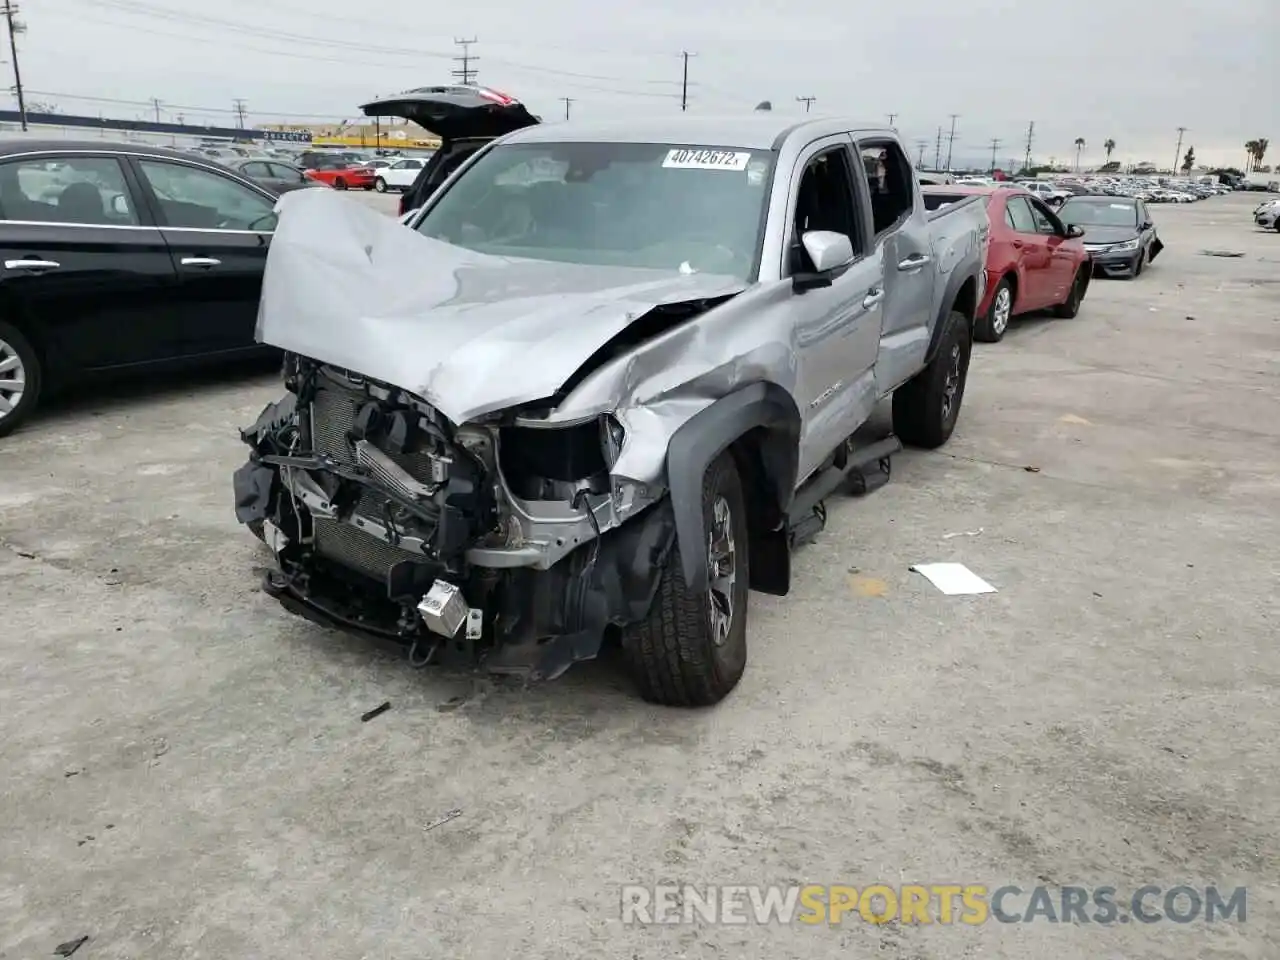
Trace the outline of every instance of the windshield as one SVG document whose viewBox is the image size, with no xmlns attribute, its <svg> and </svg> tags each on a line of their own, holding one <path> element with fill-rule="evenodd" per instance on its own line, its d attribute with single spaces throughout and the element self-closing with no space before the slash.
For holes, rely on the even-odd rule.
<svg viewBox="0 0 1280 960">
<path fill-rule="evenodd" d="M 716 273 L 748 279 L 755 262 L 773 159 L 770 150 L 618 143 L 531 143 L 498 145 L 485 154 L 431 207 L 416 229 L 428 236 L 483 253 L 583 264 L 645 267 L 672 271 Z"/>
<path fill-rule="evenodd" d="M 1103 198 L 1097 199 L 1069 199 L 1059 211 L 1059 216 L 1064 222 L 1081 225 L 1124 227 L 1135 227 L 1137 222 L 1136 207 L 1132 202 L 1124 202 Z"/>
</svg>

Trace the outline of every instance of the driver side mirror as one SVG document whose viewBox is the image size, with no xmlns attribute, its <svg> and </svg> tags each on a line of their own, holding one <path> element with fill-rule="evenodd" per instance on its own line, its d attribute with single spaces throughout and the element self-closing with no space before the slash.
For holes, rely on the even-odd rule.
<svg viewBox="0 0 1280 960">
<path fill-rule="evenodd" d="M 1066 234 L 1067 238 L 1078 238 L 1085 235 L 1085 230 L 1077 224 L 1066 224 Z"/>
<path fill-rule="evenodd" d="M 835 272 L 853 262 L 854 252 L 851 239 L 846 235 L 832 231 L 819 231 L 805 232 L 801 238 L 801 243 L 813 268 L 812 273 L 798 273 L 793 276 L 793 287 L 797 292 L 831 285 Z"/>
<path fill-rule="evenodd" d="M 1145 231 L 1153 228 L 1154 226 L 1153 222 L 1149 220 L 1146 220 L 1141 223 L 1139 227 L 1140 231 Z"/>
</svg>

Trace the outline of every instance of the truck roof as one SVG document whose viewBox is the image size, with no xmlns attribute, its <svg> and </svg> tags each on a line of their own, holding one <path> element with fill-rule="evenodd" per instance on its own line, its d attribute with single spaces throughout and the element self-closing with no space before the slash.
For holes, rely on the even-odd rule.
<svg viewBox="0 0 1280 960">
<path fill-rule="evenodd" d="M 751 114 L 722 117 L 680 114 L 674 116 L 631 119 L 581 120 L 536 125 L 509 135 L 506 142 L 518 143 L 551 142 L 654 143 L 675 145 L 700 144 L 711 146 L 735 146 L 753 149 L 775 149 L 791 134 L 805 134 L 807 139 L 848 131 L 871 135 L 897 137 L 895 132 L 883 126 L 834 117 L 790 118 L 764 111 Z"/>
</svg>

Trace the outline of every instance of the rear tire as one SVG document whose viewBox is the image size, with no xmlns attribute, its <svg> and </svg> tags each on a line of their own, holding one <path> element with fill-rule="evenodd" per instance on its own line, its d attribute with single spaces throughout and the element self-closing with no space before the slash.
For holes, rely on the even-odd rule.
<svg viewBox="0 0 1280 960">
<path fill-rule="evenodd" d="M 997 286 L 987 312 L 975 323 L 974 339 L 981 342 L 992 343 L 999 342 L 1003 337 L 1013 316 L 1014 294 L 1013 286 L 1007 278 L 1003 278 Z"/>
<path fill-rule="evenodd" d="M 374 189 L 381 194 L 387 192 L 387 184 L 384 178 L 378 176 L 374 183 Z"/>
<path fill-rule="evenodd" d="M 1054 307 L 1054 316 L 1063 319 L 1073 319 L 1078 315 L 1081 305 L 1089 284 L 1090 272 L 1087 268 L 1082 266 L 1078 271 L 1068 293 L 1067 298 L 1064 302 Z"/>
<path fill-rule="evenodd" d="M 20 426 L 36 407 L 42 384 L 42 366 L 38 355 L 28 340 L 17 328 L 0 320 L 0 437 L 8 435 Z"/>
<path fill-rule="evenodd" d="M 648 619 L 624 631 L 622 647 L 627 668 L 645 701 L 670 706 L 708 706 L 718 703 L 737 685 L 744 672 L 747 658 L 746 635 L 749 569 L 746 506 L 741 480 L 731 455 L 725 451 L 708 467 L 702 483 L 702 508 L 706 544 L 684 545 L 708 551 L 709 584 L 697 589 L 685 584 L 678 542 L 669 554 Z"/>
<path fill-rule="evenodd" d="M 334 184 L 334 188 L 338 190 L 346 190 L 348 187 L 346 181 L 340 177 L 335 179 Z"/>
<path fill-rule="evenodd" d="M 934 449 L 946 443 L 953 431 L 958 418 L 963 397 L 972 350 L 972 339 L 969 320 L 964 314 L 953 310 L 947 321 L 948 327 L 934 357 L 922 371 L 894 392 L 892 406 L 894 431 L 904 444 L 927 449 Z"/>
</svg>

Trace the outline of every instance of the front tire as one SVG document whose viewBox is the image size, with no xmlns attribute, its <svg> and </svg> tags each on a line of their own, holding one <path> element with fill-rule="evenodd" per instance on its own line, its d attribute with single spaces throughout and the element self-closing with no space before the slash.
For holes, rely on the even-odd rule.
<svg viewBox="0 0 1280 960">
<path fill-rule="evenodd" d="M 747 655 L 746 636 L 749 570 L 746 506 L 741 480 L 731 455 L 725 451 L 708 467 L 702 482 L 702 508 L 706 545 L 683 545 L 707 550 L 709 584 L 698 589 L 685 584 L 678 542 L 669 554 L 648 619 L 624 631 L 622 647 L 627 668 L 645 701 L 670 706 L 709 706 L 718 703 L 736 686 L 744 673 Z"/>
<path fill-rule="evenodd" d="M 374 188 L 376 192 L 383 193 L 387 192 L 387 183 L 383 177 L 377 177 L 374 183 Z"/>
<path fill-rule="evenodd" d="M 1146 266 L 1147 254 L 1147 247 L 1142 247 L 1139 252 L 1133 270 L 1133 279 L 1140 277 Z"/>
<path fill-rule="evenodd" d="M 18 329 L 4 321 L 0 321 L 0 437 L 8 435 L 20 426 L 36 407 L 42 384 L 42 367 L 38 355 L 28 340 Z"/>
<path fill-rule="evenodd" d="M 1013 315 L 1014 295 L 1013 285 L 1008 278 L 1003 278 L 997 286 L 987 312 L 978 321 L 975 326 L 974 339 L 981 342 L 993 343 L 998 342 L 1003 338 Z"/>
<path fill-rule="evenodd" d="M 335 179 L 334 184 L 334 188 L 338 190 L 346 190 L 348 187 L 346 180 L 340 177 Z"/>
<path fill-rule="evenodd" d="M 946 321 L 948 325 L 934 357 L 922 371 L 894 392 L 892 406 L 894 431 L 904 444 L 927 449 L 935 449 L 946 443 L 953 431 L 958 418 L 963 397 L 972 350 L 972 339 L 969 320 L 963 313 L 953 310 Z"/>
<path fill-rule="evenodd" d="M 1065 301 L 1054 308 L 1054 316 L 1063 319 L 1074 319 L 1078 314 L 1089 283 L 1090 270 L 1083 265 L 1077 272 Z"/>
</svg>

